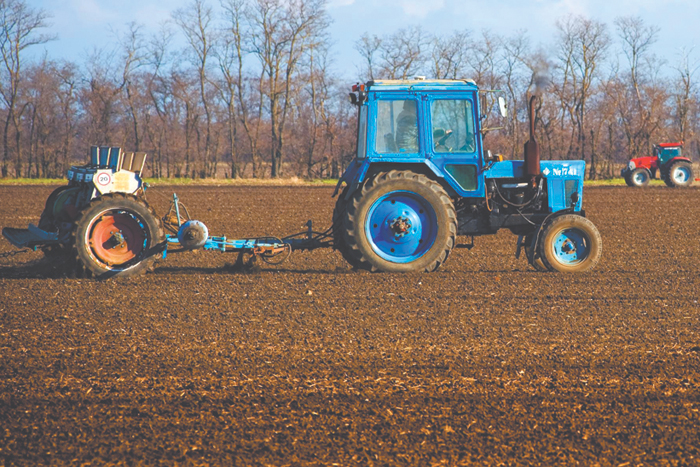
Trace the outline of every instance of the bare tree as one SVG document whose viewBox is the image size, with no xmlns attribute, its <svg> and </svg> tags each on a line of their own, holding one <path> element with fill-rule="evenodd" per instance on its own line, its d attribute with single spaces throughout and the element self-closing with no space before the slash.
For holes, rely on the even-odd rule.
<svg viewBox="0 0 700 467">
<path fill-rule="evenodd" d="M 15 149 L 16 153 L 15 172 L 16 177 L 21 176 L 22 160 L 21 134 L 20 119 L 26 106 L 18 106 L 18 98 L 22 81 L 22 73 L 23 55 L 26 49 L 32 46 L 45 43 L 53 38 L 46 35 L 39 34 L 38 30 L 47 26 L 48 15 L 43 9 L 36 10 L 32 8 L 23 0 L 0 0 L 0 51 L 3 60 L 4 72 L 0 81 L 0 94 L 6 107 L 6 117 L 3 132 L 3 158 L 0 170 L 2 177 L 7 177 L 10 157 L 9 141 L 10 123 L 15 128 Z"/>
<path fill-rule="evenodd" d="M 127 33 L 119 39 L 121 46 L 123 56 L 122 61 L 124 65 L 122 72 L 123 89 L 125 93 L 126 105 L 132 126 L 134 145 L 134 151 L 140 151 L 142 138 L 140 129 L 139 106 L 137 102 L 137 94 L 141 88 L 135 81 L 135 69 L 142 65 L 145 58 L 145 52 L 140 31 L 140 27 L 135 23 L 129 23 Z"/>
<path fill-rule="evenodd" d="M 568 158 L 584 158 L 586 153 L 586 139 L 588 130 L 586 127 L 587 103 L 594 91 L 593 84 L 598 75 L 598 67 L 604 59 L 609 42 L 609 38 L 605 24 L 578 16 L 571 16 L 557 22 L 557 26 L 559 33 L 559 60 L 557 69 L 560 73 L 556 88 L 560 100 L 562 112 L 562 118 L 561 127 L 565 126 L 565 118 L 569 120 L 572 125 L 569 140 L 567 154 Z M 589 167 L 592 175 L 596 173 L 595 157 Z"/>
<path fill-rule="evenodd" d="M 452 79 L 467 78 L 465 69 L 467 62 L 467 58 L 470 51 L 470 32 L 466 31 L 456 31 L 447 37 L 437 36 L 433 37 L 431 41 L 430 59 L 431 63 L 431 75 L 439 79 Z"/>
<path fill-rule="evenodd" d="M 375 80 L 376 55 L 382 46 L 382 39 L 375 35 L 369 35 L 368 33 L 364 33 L 358 41 L 356 41 L 354 47 L 360 54 L 366 63 L 366 68 L 358 70 L 363 79 Z"/>
<path fill-rule="evenodd" d="M 501 37 L 486 30 L 481 32 L 481 37 L 472 42 L 467 59 L 472 79 L 474 79 L 479 86 L 486 89 L 495 89 L 500 86 L 501 78 L 498 69 L 500 66 L 502 41 Z"/>
<path fill-rule="evenodd" d="M 188 7 L 178 10 L 173 14 L 173 18 L 184 34 L 189 45 L 189 49 L 192 54 L 192 61 L 197 71 L 200 101 L 204 110 L 205 122 L 205 136 L 203 156 L 203 169 L 200 177 L 215 177 L 218 160 L 212 150 L 212 111 L 207 89 L 210 83 L 208 72 L 208 60 L 214 46 L 213 29 L 213 15 L 211 7 L 206 4 L 205 0 L 192 0 Z"/>
<path fill-rule="evenodd" d="M 628 78 L 632 93 L 632 101 L 635 106 L 629 106 L 630 99 L 619 100 L 620 113 L 628 141 L 630 157 L 634 157 L 641 152 L 645 152 L 650 149 L 651 136 L 659 122 L 657 117 L 652 110 L 653 99 L 646 95 L 643 83 L 645 70 L 641 69 L 645 63 L 651 47 L 657 40 L 659 28 L 654 26 L 647 26 L 640 17 L 629 16 L 616 18 L 615 23 L 619 37 L 622 41 L 623 51 L 628 60 L 629 68 Z"/>
<path fill-rule="evenodd" d="M 526 62 L 526 58 L 529 52 L 529 41 L 524 31 L 518 31 L 515 35 L 504 40 L 501 49 L 502 57 L 500 61 L 502 65 L 502 74 L 505 88 L 512 105 L 507 130 L 510 136 L 510 152 L 512 159 L 520 149 L 520 116 L 526 117 L 526 111 L 527 107 L 525 93 L 528 83 L 527 77 L 529 70 Z"/>
<path fill-rule="evenodd" d="M 293 95 L 296 89 L 293 80 L 304 51 L 317 41 L 324 39 L 329 22 L 325 7 L 325 0 L 254 0 L 252 11 L 251 50 L 258 59 L 266 78 L 265 94 L 269 107 L 271 138 L 271 176 L 275 178 L 282 175 L 283 152 L 285 137 L 285 127 L 292 104 Z"/>
<path fill-rule="evenodd" d="M 673 97 L 675 104 L 675 121 L 677 137 L 680 141 L 684 141 L 693 134 L 690 132 L 690 117 L 692 105 L 697 105 L 696 96 L 697 85 L 694 79 L 697 72 L 700 67 L 700 62 L 691 60 L 691 55 L 692 49 L 681 49 L 679 62 L 675 69 L 678 73 L 675 79 Z"/>
</svg>

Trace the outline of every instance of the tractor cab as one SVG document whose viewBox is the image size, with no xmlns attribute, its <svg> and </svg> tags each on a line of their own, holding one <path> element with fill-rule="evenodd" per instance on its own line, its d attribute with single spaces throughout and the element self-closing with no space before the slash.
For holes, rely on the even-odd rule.
<svg viewBox="0 0 700 467">
<path fill-rule="evenodd" d="M 682 150 L 683 142 L 679 143 L 661 143 L 654 146 L 654 156 L 658 159 L 657 166 L 661 166 L 667 163 L 673 159 L 682 157 Z"/>
<path fill-rule="evenodd" d="M 408 81 L 388 80 L 371 82 L 353 87 L 352 98 L 359 106 L 357 157 L 353 163 L 357 169 L 345 174 L 344 180 L 359 174 L 359 181 L 364 178 L 363 170 L 398 164 L 408 165 L 442 174 L 449 185 L 460 196 L 483 196 L 485 191 L 482 174 L 484 166 L 476 83 L 469 80 L 430 80 L 416 79 Z"/>
</svg>

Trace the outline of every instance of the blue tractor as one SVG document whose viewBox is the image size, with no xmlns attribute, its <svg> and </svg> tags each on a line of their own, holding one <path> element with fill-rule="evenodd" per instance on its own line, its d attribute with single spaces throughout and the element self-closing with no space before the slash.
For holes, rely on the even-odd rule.
<svg viewBox="0 0 700 467">
<path fill-rule="evenodd" d="M 524 160 L 507 161 L 484 148 L 484 134 L 489 130 L 483 127 L 486 96 L 471 80 L 383 80 L 354 86 L 349 98 L 358 109 L 357 153 L 337 185 L 336 192 L 345 184 L 334 209 L 334 246 L 351 265 L 359 269 L 394 272 L 434 271 L 446 261 L 459 235 L 472 237 L 493 234 L 504 227 L 518 236 L 516 258 L 523 249 L 531 266 L 540 271 L 582 272 L 592 269 L 601 258 L 602 244 L 599 232 L 582 210 L 585 161 L 540 161 L 539 150 L 534 137 L 534 95 L 530 100 L 530 140 L 526 143 Z M 506 115 L 505 100 L 498 96 L 498 107 L 502 116 Z"/>
</svg>

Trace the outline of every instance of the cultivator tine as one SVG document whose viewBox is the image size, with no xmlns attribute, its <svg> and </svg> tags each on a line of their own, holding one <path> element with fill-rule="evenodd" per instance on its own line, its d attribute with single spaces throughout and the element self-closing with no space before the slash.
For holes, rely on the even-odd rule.
<svg viewBox="0 0 700 467">
<path fill-rule="evenodd" d="M 523 235 L 519 235 L 517 241 L 517 245 L 516 249 L 515 258 L 518 259 L 520 258 L 521 250 L 522 248 L 526 246 L 524 242 L 525 238 L 525 236 Z"/>
</svg>

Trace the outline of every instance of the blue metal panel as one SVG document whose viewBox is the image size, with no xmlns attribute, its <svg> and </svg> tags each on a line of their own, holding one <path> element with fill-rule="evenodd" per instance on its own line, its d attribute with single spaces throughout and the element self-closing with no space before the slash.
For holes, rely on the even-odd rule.
<svg viewBox="0 0 700 467">
<path fill-rule="evenodd" d="M 108 147 L 99 147 L 99 165 L 103 167 L 107 167 L 108 166 L 109 156 L 109 152 L 110 148 Z"/>
<path fill-rule="evenodd" d="M 583 194 L 583 183 L 585 171 L 585 161 L 577 160 L 579 161 L 541 161 L 541 168 L 542 174 L 547 180 L 548 201 L 550 212 L 555 212 L 564 209 L 573 207 L 575 211 L 580 211 L 582 206 Z M 577 203 L 573 206 L 571 194 L 577 193 Z"/>
<path fill-rule="evenodd" d="M 554 212 L 564 209 L 573 207 L 576 211 L 580 211 L 582 207 L 583 191 L 583 183 L 585 171 L 585 161 L 551 161 L 541 161 L 541 171 L 547 182 L 548 204 L 550 212 Z M 485 177 L 491 179 L 502 179 L 506 178 L 519 179 L 524 179 L 525 175 L 524 160 L 504 161 L 495 163 L 484 173 Z M 578 201 L 575 206 L 572 205 L 571 196 L 574 192 L 578 194 Z"/>
<path fill-rule="evenodd" d="M 484 171 L 485 178 L 493 179 L 500 178 L 524 178 L 525 174 L 524 161 L 520 160 L 516 160 L 512 161 L 503 161 L 494 163 L 488 170 Z"/>
<path fill-rule="evenodd" d="M 96 146 L 92 146 L 90 152 L 90 165 L 95 166 L 99 165 L 99 148 Z"/>
</svg>

